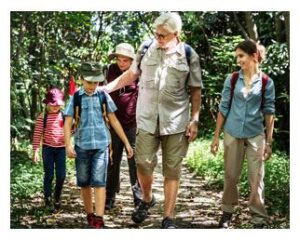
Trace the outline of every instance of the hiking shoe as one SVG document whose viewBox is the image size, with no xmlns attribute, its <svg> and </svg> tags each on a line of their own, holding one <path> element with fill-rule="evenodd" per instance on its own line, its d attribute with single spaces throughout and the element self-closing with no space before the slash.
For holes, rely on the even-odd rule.
<svg viewBox="0 0 300 240">
<path fill-rule="evenodd" d="M 265 223 L 255 223 L 257 224 L 253 224 L 253 228 L 256 229 L 263 229 L 267 227 Z"/>
<path fill-rule="evenodd" d="M 106 199 L 105 208 L 105 210 L 112 210 L 110 209 L 114 208 L 114 204 L 115 200 L 113 199 Z"/>
<path fill-rule="evenodd" d="M 132 214 L 131 219 L 136 223 L 140 223 L 144 221 L 147 217 L 149 215 L 148 210 L 156 204 L 156 201 L 154 196 L 153 194 L 152 199 L 149 203 L 142 201 L 140 203 L 133 213 Z"/>
<path fill-rule="evenodd" d="M 94 222 L 93 224 L 94 228 L 99 229 L 103 229 L 104 227 L 104 221 L 102 216 L 95 216 L 94 218 Z"/>
<path fill-rule="evenodd" d="M 219 224 L 219 228 L 228 228 L 230 225 L 232 217 L 232 213 L 227 212 L 223 212 L 223 214 L 220 220 Z"/>
<path fill-rule="evenodd" d="M 88 226 L 94 228 L 94 224 L 95 218 L 96 217 L 94 213 L 89 213 L 88 215 L 87 213 L 87 218 Z"/>
<path fill-rule="evenodd" d="M 141 199 L 134 199 L 134 206 L 135 208 L 139 206 L 142 201 Z"/>
<path fill-rule="evenodd" d="M 176 229 L 177 227 L 174 222 L 174 220 L 168 217 L 167 217 L 163 219 L 161 228 L 164 229 Z"/>
</svg>

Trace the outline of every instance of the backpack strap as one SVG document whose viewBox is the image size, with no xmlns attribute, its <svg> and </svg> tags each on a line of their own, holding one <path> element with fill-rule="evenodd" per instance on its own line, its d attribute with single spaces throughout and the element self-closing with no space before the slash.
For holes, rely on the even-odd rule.
<svg viewBox="0 0 300 240">
<path fill-rule="evenodd" d="M 105 123 L 107 128 L 110 129 L 110 127 L 109 120 L 107 114 L 107 102 L 105 94 L 102 91 L 97 93 L 98 95 L 101 106 L 103 119 Z M 113 163 L 113 157 L 112 159 L 113 152 L 112 143 L 110 143 L 109 146 L 109 159 L 111 166 Z"/>
<path fill-rule="evenodd" d="M 81 101 L 82 97 L 83 96 L 79 95 L 79 91 L 78 91 L 74 93 L 73 97 L 74 113 L 73 117 L 75 121 L 74 124 L 74 132 L 78 127 L 80 122 L 81 110 Z"/>
<path fill-rule="evenodd" d="M 188 65 L 190 66 L 190 62 L 192 53 L 192 49 L 191 46 L 185 43 L 184 44 L 185 54 Z"/>
<path fill-rule="evenodd" d="M 230 102 L 229 106 L 231 107 L 232 102 L 234 93 L 235 86 L 239 76 L 239 72 L 233 72 L 231 77 L 230 84 L 231 85 L 230 92 Z"/>
<path fill-rule="evenodd" d="M 43 132 L 44 132 L 46 127 L 48 115 L 47 111 L 45 110 L 43 118 Z"/>
<path fill-rule="evenodd" d="M 262 95 L 261 108 L 263 107 L 264 101 L 265 91 L 267 83 L 268 83 L 269 77 L 267 74 L 263 73 L 262 74 L 262 89 L 261 87 Z"/>
<path fill-rule="evenodd" d="M 105 95 L 101 90 L 101 92 L 97 92 L 97 96 L 98 95 L 101 106 L 102 113 L 103 119 L 108 129 L 110 128 L 109 121 L 107 114 L 107 103 Z"/>
<path fill-rule="evenodd" d="M 142 47 L 140 55 L 140 57 L 138 65 L 138 69 L 140 69 L 141 62 L 144 56 L 153 42 L 153 39 L 150 40 L 146 42 L 145 43 Z"/>
</svg>

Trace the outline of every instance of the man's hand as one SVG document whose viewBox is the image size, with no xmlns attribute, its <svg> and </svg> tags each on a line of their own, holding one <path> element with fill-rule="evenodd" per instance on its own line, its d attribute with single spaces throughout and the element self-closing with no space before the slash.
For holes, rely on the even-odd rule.
<svg viewBox="0 0 300 240">
<path fill-rule="evenodd" d="M 189 143 L 193 141 L 197 138 L 198 128 L 198 121 L 194 120 L 192 121 L 190 121 L 187 127 L 186 132 L 186 136 L 188 137 L 188 141 Z"/>
</svg>

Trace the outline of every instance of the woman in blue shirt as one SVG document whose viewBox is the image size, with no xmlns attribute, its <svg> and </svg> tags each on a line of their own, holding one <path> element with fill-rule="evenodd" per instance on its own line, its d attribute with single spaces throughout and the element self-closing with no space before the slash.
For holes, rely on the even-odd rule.
<svg viewBox="0 0 300 240">
<path fill-rule="evenodd" d="M 264 161 L 270 158 L 272 151 L 272 139 L 274 124 L 275 100 L 275 92 L 273 80 L 268 77 L 266 78 L 259 68 L 260 63 L 264 60 L 265 48 L 251 40 L 246 40 L 236 45 L 235 52 L 237 62 L 240 67 L 240 71 L 228 76 L 225 81 L 222 93 L 222 98 L 219 109 L 214 137 L 211 147 L 211 151 L 214 155 L 218 152 L 220 133 L 224 124 L 224 166 L 225 170 L 224 183 L 224 189 L 221 208 L 223 212 L 222 218 L 219 223 L 219 228 L 228 228 L 231 222 L 234 206 L 238 204 L 238 184 L 243 164 L 244 156 L 248 161 L 248 178 L 250 186 L 250 193 L 249 206 L 252 217 L 252 222 L 255 228 L 262 227 L 267 223 L 268 216 L 264 204 L 264 184 L 263 180 L 264 176 Z M 236 74 L 236 84 L 232 83 L 234 74 Z M 265 78 L 265 83 L 262 79 Z"/>
</svg>

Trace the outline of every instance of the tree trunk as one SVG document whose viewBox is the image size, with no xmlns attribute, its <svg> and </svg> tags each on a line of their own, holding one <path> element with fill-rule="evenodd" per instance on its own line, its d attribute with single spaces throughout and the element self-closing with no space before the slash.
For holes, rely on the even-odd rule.
<svg viewBox="0 0 300 240">
<path fill-rule="evenodd" d="M 251 12 L 244 12 L 244 17 L 246 25 L 246 27 L 249 37 L 255 41 L 259 40 L 258 39 L 258 36 L 257 27 L 251 14 Z"/>
<path fill-rule="evenodd" d="M 285 36 L 288 48 L 288 52 L 290 53 L 290 13 L 288 12 L 284 12 L 284 16 L 285 32 Z"/>
<path fill-rule="evenodd" d="M 237 12 L 233 12 L 234 18 L 237 25 L 245 39 L 248 39 L 249 38 L 248 34 L 240 22 L 240 21 L 237 15 Z"/>
</svg>

